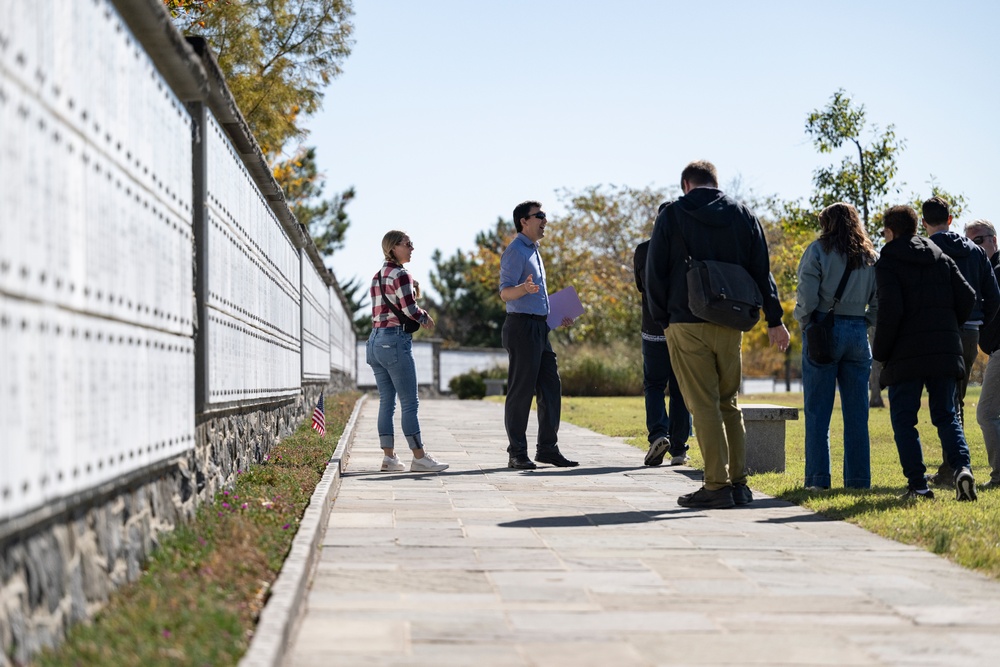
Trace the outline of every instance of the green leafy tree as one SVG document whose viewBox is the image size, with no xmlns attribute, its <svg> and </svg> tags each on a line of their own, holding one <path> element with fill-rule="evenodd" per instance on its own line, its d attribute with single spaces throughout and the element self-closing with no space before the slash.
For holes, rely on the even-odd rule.
<svg viewBox="0 0 1000 667">
<path fill-rule="evenodd" d="M 556 218 L 547 228 L 541 251 L 545 261 L 550 292 L 573 285 L 587 310 L 571 328 L 555 330 L 558 336 L 565 340 L 606 343 L 628 337 L 637 337 L 641 329 L 641 299 L 634 282 L 633 259 L 635 247 L 650 236 L 660 204 L 676 196 L 678 189 L 636 188 L 621 186 L 592 186 L 577 192 L 561 190 L 560 199 L 566 209 L 565 215 Z"/>
<path fill-rule="evenodd" d="M 320 254 L 328 258 L 344 246 L 345 235 L 350 223 L 346 208 L 356 195 L 353 186 L 329 199 L 323 199 L 324 182 L 318 172 L 315 148 L 301 148 L 293 158 L 280 162 L 274 169 L 275 178 L 281 184 L 286 200 L 297 219 L 309 232 Z"/>
<path fill-rule="evenodd" d="M 324 87 L 342 71 L 342 64 L 352 50 L 353 8 L 350 0 L 163 0 L 182 33 L 203 35 L 214 52 L 227 84 L 265 155 L 272 159 L 280 153 L 290 139 L 306 135 L 301 119 L 320 110 Z"/>
<path fill-rule="evenodd" d="M 813 176 L 815 190 L 810 202 L 817 211 L 839 201 L 851 203 L 856 207 L 870 236 L 876 238 L 881 219 L 880 213 L 890 192 L 897 191 L 893 182 L 898 170 L 897 163 L 898 154 L 905 148 L 905 141 L 896 137 L 895 126 L 891 124 L 882 132 L 876 124 L 869 125 L 864 105 L 855 105 L 841 88 L 831 98 L 827 106 L 813 111 L 808 115 L 805 130 L 820 153 L 831 153 L 847 144 L 851 147 L 839 164 L 815 169 Z"/>
<path fill-rule="evenodd" d="M 921 210 L 923 202 L 928 199 L 936 196 L 940 197 L 949 203 L 949 211 L 953 218 L 953 222 L 959 220 L 967 205 L 967 199 L 960 193 L 952 194 L 939 185 L 935 177 L 932 174 L 927 184 L 930 191 L 923 193 L 912 193 L 911 200 L 915 209 L 919 212 Z M 963 230 L 959 227 L 952 229 L 960 234 Z"/>
<path fill-rule="evenodd" d="M 433 258 L 435 266 L 431 273 L 431 283 L 441 300 L 431 306 L 435 316 L 437 334 L 454 345 L 496 347 L 501 345 L 500 333 L 507 309 L 498 294 L 499 260 L 503 250 L 516 234 L 512 222 L 498 218 L 493 227 L 477 234 L 473 252 L 456 252 L 451 258 L 444 258 L 440 251 L 435 251 Z"/>
<path fill-rule="evenodd" d="M 345 283 L 341 284 L 341 289 L 348 302 L 350 311 L 352 315 L 352 322 L 355 333 L 358 337 L 366 338 L 370 334 L 372 327 L 371 314 L 369 309 L 368 292 L 369 286 L 368 281 L 355 277 Z"/>
</svg>

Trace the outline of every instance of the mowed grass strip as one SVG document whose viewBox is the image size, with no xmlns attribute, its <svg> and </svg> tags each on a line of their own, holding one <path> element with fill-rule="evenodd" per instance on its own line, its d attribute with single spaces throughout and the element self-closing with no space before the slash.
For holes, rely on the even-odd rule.
<svg viewBox="0 0 1000 667">
<path fill-rule="evenodd" d="M 786 422 L 786 472 L 751 475 L 749 483 L 753 489 L 801 505 L 826 516 L 851 522 L 880 535 L 900 542 L 919 546 L 995 578 L 1000 578 L 1000 490 L 982 490 L 977 503 L 958 503 L 953 489 L 936 488 L 934 501 L 916 503 L 900 500 L 906 486 L 893 437 L 888 408 L 871 409 L 869 421 L 871 441 L 872 489 L 865 491 L 843 489 L 843 423 L 838 397 L 831 424 L 832 489 L 813 493 L 803 489 L 805 427 L 801 392 L 740 396 L 740 403 L 768 403 L 800 408 L 800 420 Z M 629 438 L 628 442 L 644 451 L 648 449 L 645 426 L 644 402 L 642 397 L 563 397 L 562 420 L 611 436 Z M 973 468 L 979 482 L 989 479 L 989 469 L 981 431 L 974 418 L 981 388 L 970 386 L 966 400 L 966 435 L 969 442 Z M 925 463 L 932 473 L 943 459 L 940 444 L 930 418 L 925 395 L 918 425 L 924 449 Z M 701 468 L 702 461 L 696 441 L 691 441 L 690 465 Z"/>
<path fill-rule="evenodd" d="M 221 492 L 212 502 L 201 505 L 193 521 L 163 536 L 140 579 L 116 592 L 92 623 L 75 627 L 58 651 L 47 651 L 36 660 L 38 665 L 234 665 L 245 652 L 270 589 L 290 549 L 300 519 L 346 425 L 359 394 L 354 392 L 325 397 L 326 436 L 321 438 L 311 427 L 311 411 L 295 433 L 278 444 L 265 462 L 239 474 L 234 489 Z"/>
</svg>

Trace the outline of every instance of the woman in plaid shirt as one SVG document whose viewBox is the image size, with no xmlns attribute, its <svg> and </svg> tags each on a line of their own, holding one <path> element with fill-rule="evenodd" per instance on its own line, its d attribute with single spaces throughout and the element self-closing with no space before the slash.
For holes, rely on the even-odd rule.
<svg viewBox="0 0 1000 667">
<path fill-rule="evenodd" d="M 419 295 L 419 286 L 402 266 L 411 259 L 413 244 L 405 232 L 393 230 L 386 233 L 382 241 L 384 264 L 373 277 L 370 289 L 373 328 L 366 347 L 366 360 L 373 370 L 380 396 L 380 403 L 377 423 L 380 445 L 384 453 L 381 471 L 398 472 L 406 469 L 394 452 L 393 418 L 397 393 L 400 401 L 402 429 L 407 443 L 413 455 L 410 467 L 411 472 L 439 472 L 448 468 L 448 464 L 438 462 L 424 451 L 417 414 L 418 406 L 417 381 L 412 351 L 412 335 L 404 330 L 399 314 L 431 330 L 435 323 L 426 311 L 417 306 L 416 299 Z"/>
</svg>

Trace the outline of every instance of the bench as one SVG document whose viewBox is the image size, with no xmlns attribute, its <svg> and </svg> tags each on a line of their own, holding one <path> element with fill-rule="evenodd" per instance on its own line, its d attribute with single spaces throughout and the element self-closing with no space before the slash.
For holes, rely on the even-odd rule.
<svg viewBox="0 0 1000 667">
<path fill-rule="evenodd" d="M 502 379 L 484 378 L 483 382 L 484 382 L 486 388 L 485 393 L 486 396 L 498 396 L 506 394 L 506 389 L 507 379 Z"/>
<path fill-rule="evenodd" d="M 746 469 L 748 474 L 763 472 L 783 472 L 785 468 L 785 420 L 798 420 L 798 408 L 767 404 L 740 404 L 746 433 Z"/>
</svg>

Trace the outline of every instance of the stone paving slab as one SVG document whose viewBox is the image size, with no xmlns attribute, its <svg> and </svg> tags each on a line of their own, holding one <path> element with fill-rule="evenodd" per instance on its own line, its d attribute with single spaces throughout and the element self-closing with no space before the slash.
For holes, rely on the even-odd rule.
<svg viewBox="0 0 1000 667">
<path fill-rule="evenodd" d="M 582 465 L 575 469 L 507 470 L 501 404 L 447 400 L 423 400 L 419 415 L 428 451 L 452 467 L 440 474 L 381 473 L 376 427 L 377 401 L 369 401 L 360 412 L 338 495 L 327 522 L 304 613 L 285 656 L 285 665 L 522 667 L 527 666 L 796 665 L 1000 665 L 1000 584 L 924 551 L 902 545 L 761 494 L 748 507 L 711 511 L 680 509 L 675 499 L 700 486 L 700 472 L 689 468 L 644 468 L 640 450 L 569 424 L 561 425 L 561 448 Z"/>
</svg>

